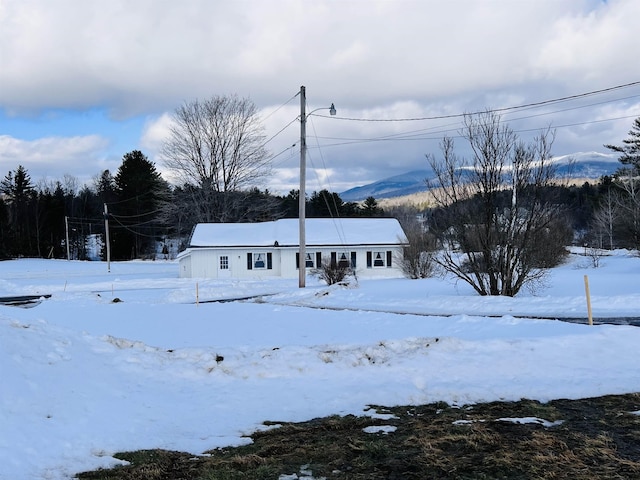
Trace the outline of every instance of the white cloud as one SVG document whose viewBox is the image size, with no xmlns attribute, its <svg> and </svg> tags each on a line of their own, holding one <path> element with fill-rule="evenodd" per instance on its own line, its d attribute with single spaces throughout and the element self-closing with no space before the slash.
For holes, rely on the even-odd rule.
<svg viewBox="0 0 640 480">
<path fill-rule="evenodd" d="M 166 112 L 159 116 L 151 118 L 146 121 L 142 133 L 140 143 L 142 148 L 151 152 L 155 155 L 159 155 L 163 142 L 169 137 L 172 120 L 171 113 Z"/>
<path fill-rule="evenodd" d="M 640 6 L 631 0 L 609 2 L 592 11 L 592 2 L 490 2 L 458 1 L 454 2 L 380 1 L 376 2 L 284 1 L 213 2 L 200 0 L 186 2 L 113 0 L 101 3 L 60 0 L 54 3 L 42 0 L 5 0 L 0 35 L 3 48 L 2 91 L 0 101 L 7 109 L 106 105 L 117 114 L 159 112 L 194 96 L 234 93 L 250 96 L 261 102 L 284 97 L 301 83 L 313 85 L 319 93 L 332 92 L 344 102 L 368 104 L 402 98 L 430 98 L 483 88 L 497 88 L 520 82 L 538 71 L 553 78 L 572 64 L 583 76 L 611 63 L 612 48 L 624 54 L 634 38 L 632 24 Z M 570 78 L 556 80 L 570 83 Z"/>
<path fill-rule="evenodd" d="M 595 8 L 572 15 L 563 15 L 554 22 L 549 36 L 544 39 L 534 64 L 546 75 L 560 79 L 563 75 L 582 85 L 597 82 L 602 86 L 636 80 L 640 77 L 640 64 L 629 56 L 636 48 L 637 42 L 632 32 L 637 31 L 637 23 L 640 16 L 640 3 L 633 0 L 613 0 L 606 2 L 597 2 Z"/>
<path fill-rule="evenodd" d="M 152 0 L 93 2 L 70 0 L 0 0 L 0 47 L 3 56 L 0 71 L 0 110 L 19 119 L 57 108 L 68 110 L 106 109 L 114 121 L 133 116 L 150 119 L 136 135 L 141 144 L 122 146 L 126 149 L 142 148 L 161 170 L 157 151 L 168 126 L 168 113 L 185 101 L 230 93 L 250 98 L 267 115 L 297 93 L 300 85 L 306 85 L 309 110 L 335 102 L 340 117 L 383 118 L 427 117 L 522 104 L 595 90 L 640 79 L 640 64 L 628 56 L 635 50 L 640 4 L 637 0 L 509 1 L 460 0 L 445 2 L 406 0 L 333 1 L 329 0 L 245 0 L 241 2 Z M 314 118 L 308 129 L 309 142 L 324 158 L 327 169 L 337 172 L 332 184 L 361 184 L 424 166 L 424 154 L 437 151 L 438 140 L 446 133 L 455 135 L 459 120 L 398 123 L 352 122 Z M 588 150 L 624 138 L 632 119 L 560 130 L 556 142 L 559 154 Z M 267 139 L 295 121 L 267 145 L 275 153 L 285 152 L 274 160 L 274 168 L 296 170 L 298 160 L 292 145 L 299 141 L 297 117 L 299 110 L 295 100 L 265 121 Z M 521 130 L 604 119 L 604 109 L 595 107 L 572 112 L 547 109 L 547 116 L 517 121 Z M 94 153 L 67 165 L 82 172 L 89 160 L 93 161 L 92 175 L 106 165 L 105 153 Z M 628 100 L 625 110 L 640 117 L 640 101 Z M 619 108 L 620 96 L 609 96 L 611 111 Z M 37 151 L 31 162 L 38 164 Z"/>
<path fill-rule="evenodd" d="M 80 178 L 81 183 L 87 182 L 102 170 L 117 168 L 117 163 L 112 162 L 105 154 L 105 150 L 108 146 L 108 140 L 98 135 L 67 137 L 46 137 L 31 141 L 23 140 L 6 135 L 0 135 L 0 163 L 7 172 L 13 171 L 20 165 L 24 166 L 33 180 L 44 178 L 62 179 L 66 173 Z"/>
</svg>

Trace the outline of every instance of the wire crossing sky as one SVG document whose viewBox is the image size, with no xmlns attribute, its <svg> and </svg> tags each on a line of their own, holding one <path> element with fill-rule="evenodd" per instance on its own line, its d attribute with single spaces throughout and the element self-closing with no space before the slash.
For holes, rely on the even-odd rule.
<svg viewBox="0 0 640 480">
<path fill-rule="evenodd" d="M 185 102 L 225 94 L 251 99 L 260 111 L 266 145 L 273 157 L 273 171 L 258 187 L 285 194 L 298 184 L 299 105 L 296 100 L 301 85 L 306 86 L 307 112 L 335 103 L 337 117 L 320 110 L 308 117 L 308 160 L 315 173 L 308 175 L 308 191 L 331 185 L 335 192 L 425 167 L 425 154 L 436 154 L 443 135 L 457 136 L 464 113 L 496 111 L 524 138 L 546 128 L 556 129 L 554 155 L 605 151 L 603 144 L 620 144 L 640 113 L 640 65 L 627 54 L 635 50 L 640 3 L 635 0 L 578 0 L 566 3 L 555 0 L 455 0 L 448 2 L 405 0 L 316 0 L 246 0 L 242 2 L 115 0 L 97 3 L 72 0 L 3 0 L 0 10 L 0 176 L 23 165 L 36 183 L 75 177 L 82 186 L 106 169 L 116 172 L 127 152 L 141 149 L 168 180 L 172 180 L 159 155 L 175 109 Z M 464 153 L 462 141 L 455 144 Z"/>
</svg>

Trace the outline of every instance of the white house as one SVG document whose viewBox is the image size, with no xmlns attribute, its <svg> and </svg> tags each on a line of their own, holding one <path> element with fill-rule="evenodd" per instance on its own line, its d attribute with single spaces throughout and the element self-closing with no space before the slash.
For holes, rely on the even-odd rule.
<svg viewBox="0 0 640 480">
<path fill-rule="evenodd" d="M 273 277 L 288 278 L 297 278 L 299 261 L 299 220 L 294 218 L 258 223 L 205 223 L 196 225 L 191 237 L 189 247 L 178 255 L 180 277 L 219 278 L 231 278 L 240 279 Z M 391 277 L 402 276 L 397 262 L 407 241 L 405 234 L 397 220 L 393 218 L 307 218 L 305 225 L 305 237 L 306 269 L 310 270 L 328 261 L 353 267 L 359 277 L 371 277 L 380 276 Z"/>
</svg>

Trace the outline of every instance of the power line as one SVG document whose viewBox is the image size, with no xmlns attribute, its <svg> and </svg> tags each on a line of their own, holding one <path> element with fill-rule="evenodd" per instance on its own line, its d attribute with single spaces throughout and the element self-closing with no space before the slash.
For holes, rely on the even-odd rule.
<svg viewBox="0 0 640 480">
<path fill-rule="evenodd" d="M 110 212 L 110 216 L 114 218 L 125 219 L 131 219 L 149 216 L 157 213 L 162 212 L 162 209 L 157 209 L 155 210 L 150 212 L 146 212 L 138 214 L 132 215 L 118 215 L 111 213 Z"/>
<path fill-rule="evenodd" d="M 461 136 L 458 133 L 458 128 L 449 128 L 442 130 L 432 131 L 427 134 L 420 134 L 421 130 L 377 137 L 360 138 L 328 137 L 317 137 L 318 139 L 331 140 L 337 141 L 334 143 L 325 144 L 324 147 L 330 147 L 368 143 L 398 141 L 411 141 L 438 140 L 442 138 L 442 135 L 446 135 L 451 132 L 455 132 L 455 134 L 450 136 L 456 138 Z M 632 118 L 637 118 L 640 114 L 640 112 L 634 114 L 603 119 L 552 126 L 554 129 L 580 126 Z M 541 130 L 539 128 L 524 129 L 514 130 L 514 133 L 520 133 Z"/>
<path fill-rule="evenodd" d="M 405 122 L 459 118 L 470 115 L 476 115 L 486 113 L 497 113 L 529 108 L 563 102 L 609 92 L 633 86 L 640 85 L 640 81 L 636 81 L 629 83 L 583 93 L 547 100 L 535 102 L 514 106 L 505 107 L 474 112 L 462 113 L 425 117 L 386 119 L 358 118 L 334 116 L 330 116 L 315 114 L 316 116 L 338 120 L 366 122 Z"/>
<path fill-rule="evenodd" d="M 266 117 L 262 118 L 262 122 L 266 120 L 276 113 L 282 108 L 285 106 L 293 100 L 299 95 L 299 92 L 298 92 L 294 95 L 288 100 L 282 104 L 269 114 Z"/>
<path fill-rule="evenodd" d="M 144 224 L 134 225 L 125 225 L 115 218 L 114 217 L 115 222 L 119 225 L 119 227 L 129 232 L 134 235 L 140 237 L 151 238 L 155 238 L 158 236 L 156 235 L 152 235 L 144 234 L 140 232 L 133 230 L 133 228 L 138 228 Z M 165 228 L 162 226 L 161 226 L 156 227 L 160 229 Z M 146 228 L 150 228 L 152 227 L 148 227 Z"/>
<path fill-rule="evenodd" d="M 279 131 L 275 134 L 270 137 L 269 139 L 262 143 L 262 145 L 263 147 L 275 138 L 286 129 L 293 123 L 299 119 L 297 117 L 291 121 L 286 125 Z"/>
</svg>

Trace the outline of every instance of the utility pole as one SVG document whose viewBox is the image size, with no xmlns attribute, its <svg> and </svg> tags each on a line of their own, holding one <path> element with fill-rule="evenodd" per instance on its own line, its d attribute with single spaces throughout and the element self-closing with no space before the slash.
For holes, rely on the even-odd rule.
<svg viewBox="0 0 640 480">
<path fill-rule="evenodd" d="M 69 235 L 68 216 L 65 216 L 65 225 L 66 241 L 66 245 L 67 259 L 69 262 L 70 258 L 70 252 Z"/>
<path fill-rule="evenodd" d="M 314 109 L 307 115 L 306 112 L 306 90 L 305 86 L 300 86 L 300 122 L 301 126 L 300 135 L 300 178 L 299 201 L 299 260 L 298 264 L 299 272 L 299 288 L 305 288 L 306 278 L 306 234 L 305 230 L 306 202 L 306 195 L 305 191 L 306 179 L 306 124 L 307 116 L 318 110 L 323 109 L 328 109 L 331 116 L 336 115 L 336 110 L 333 102 L 330 107 L 325 107 Z"/>
<path fill-rule="evenodd" d="M 105 230 L 106 252 L 106 256 L 108 273 L 110 273 L 110 247 L 109 228 L 109 224 L 108 219 L 109 217 L 107 205 L 108 204 L 104 203 L 104 212 Z"/>
<path fill-rule="evenodd" d="M 300 177 L 299 200 L 299 259 L 298 263 L 299 271 L 299 288 L 305 288 L 306 278 L 306 236 L 305 227 L 306 205 L 306 195 L 305 191 L 306 177 L 306 92 L 305 86 L 300 86 L 300 123 L 301 127 L 300 132 Z"/>
</svg>

